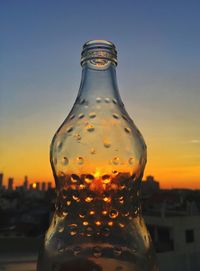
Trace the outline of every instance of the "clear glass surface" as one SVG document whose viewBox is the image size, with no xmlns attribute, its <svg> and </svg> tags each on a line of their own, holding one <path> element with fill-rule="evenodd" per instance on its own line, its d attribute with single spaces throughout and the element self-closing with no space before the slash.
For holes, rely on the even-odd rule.
<svg viewBox="0 0 200 271">
<path fill-rule="evenodd" d="M 100 40 L 87 42 L 83 48 L 81 62 L 83 69 L 79 93 L 71 111 L 56 133 L 52 141 L 50 155 L 51 164 L 56 184 L 57 196 L 56 209 L 50 226 L 46 234 L 44 242 L 38 261 L 38 271 L 149 271 L 157 270 L 155 259 L 155 254 L 152 248 L 152 242 L 141 215 L 140 200 L 140 185 L 146 161 L 146 146 L 142 136 L 125 109 L 120 97 L 117 85 L 116 74 L 117 57 L 115 47 L 112 43 Z"/>
</svg>

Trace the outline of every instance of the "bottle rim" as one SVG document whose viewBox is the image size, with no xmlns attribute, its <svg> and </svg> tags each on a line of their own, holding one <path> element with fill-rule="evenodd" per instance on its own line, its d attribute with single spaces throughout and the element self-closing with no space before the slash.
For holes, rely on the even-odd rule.
<svg viewBox="0 0 200 271">
<path fill-rule="evenodd" d="M 85 61 L 96 59 L 102 59 L 110 61 L 117 65 L 117 53 L 115 45 L 111 42 L 106 40 L 90 40 L 85 43 L 84 43 L 81 55 L 81 64 L 82 66 Z"/>
</svg>

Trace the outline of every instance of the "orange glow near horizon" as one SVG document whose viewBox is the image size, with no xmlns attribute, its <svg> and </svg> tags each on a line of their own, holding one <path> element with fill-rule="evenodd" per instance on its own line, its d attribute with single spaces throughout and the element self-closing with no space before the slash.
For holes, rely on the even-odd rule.
<svg viewBox="0 0 200 271">
<path fill-rule="evenodd" d="M 153 175 L 156 181 L 159 181 L 161 188 L 165 189 L 179 188 L 200 189 L 199 174 L 200 170 L 200 166 L 195 166 L 179 167 L 181 166 L 166 167 L 150 166 L 148 163 L 144 172 L 144 179 L 149 175 Z M 21 172 L 17 170 L 13 170 L 13 174 L 10 176 L 14 178 L 14 186 L 21 185 L 23 182 L 25 174 L 28 176 L 28 181 L 34 185 L 36 181 L 41 182 L 43 181 L 52 183 L 52 186 L 55 186 L 55 182 L 53 176 L 50 166 L 46 162 L 46 166 L 43 166 L 42 175 L 39 166 L 36 168 L 40 171 L 37 173 L 33 171 L 28 174 L 27 170 L 23 170 L 24 167 L 21 168 Z M 1 171 L 4 173 L 4 185 L 7 185 L 7 180 L 10 175 L 6 172 Z M 100 171 L 96 171 L 95 176 L 97 180 L 100 176 Z"/>
<path fill-rule="evenodd" d="M 155 180 L 159 181 L 161 188 L 183 188 L 200 189 L 200 176 L 199 178 L 200 168 L 199 157 L 189 157 L 189 152 L 185 146 L 180 144 L 175 147 L 175 145 L 168 145 L 164 146 L 162 142 L 155 141 L 157 142 L 150 141 L 148 145 L 148 158 L 146 167 L 144 173 L 144 180 L 147 175 L 154 175 Z M 16 145 L 15 150 L 16 155 L 10 156 L 8 152 L 4 150 L 3 154 L 0 158 L 0 162 L 6 166 L 0 168 L 0 172 L 4 173 L 4 185 L 7 185 L 7 181 L 8 177 L 14 177 L 15 186 L 23 184 L 24 176 L 28 176 L 29 183 L 40 182 L 44 181 L 49 182 L 54 186 L 55 184 L 49 160 L 49 152 L 48 154 L 49 145 L 46 141 L 41 151 L 37 145 L 39 141 L 36 141 L 31 148 L 31 155 L 27 160 L 27 149 L 19 149 Z M 94 175 L 97 180 L 101 174 L 100 169 L 96 168 Z M 185 153 L 188 154 L 184 156 Z"/>
<path fill-rule="evenodd" d="M 146 176 L 151 175 L 153 175 L 156 181 L 158 181 L 160 184 L 160 188 L 163 189 L 186 188 L 184 189 L 200 189 L 199 179 L 198 175 L 196 178 L 193 178 L 193 182 L 187 180 L 191 179 L 191 176 L 188 176 L 188 179 L 181 179 L 181 180 L 175 177 L 174 176 L 175 181 L 169 181 L 167 178 L 167 173 L 163 178 L 158 175 L 153 174 L 150 172 L 146 174 L 145 173 L 143 180 L 145 180 Z M 40 182 L 50 182 L 52 183 L 52 187 L 55 187 L 55 182 L 52 175 L 52 179 L 43 177 L 41 179 L 30 176 L 28 176 L 29 185 L 30 184 L 34 184 L 34 180 L 37 179 L 39 183 Z M 22 175 L 21 175 L 18 180 L 15 176 L 13 176 L 14 180 L 14 187 L 18 186 L 23 184 L 23 180 L 24 176 Z M 4 174 L 4 180 L 3 185 L 7 186 L 7 180 L 9 176 Z"/>
<path fill-rule="evenodd" d="M 200 189 L 200 140 L 191 139 L 190 133 L 192 129 L 188 129 L 186 130 L 184 125 L 177 128 L 177 130 L 171 130 L 170 125 L 168 128 L 167 123 L 165 128 L 154 130 L 160 123 L 149 123 L 144 121 L 138 124 L 138 127 L 144 127 L 140 130 L 144 136 L 147 146 L 147 164 L 144 173 L 144 180 L 147 175 L 153 175 L 155 180 L 159 181 L 161 188 L 183 188 Z M 35 128 L 28 125 L 20 128 L 24 133 L 22 136 L 21 132 L 9 133 L 10 137 L 6 136 L 1 136 L 0 141 L 1 146 L 0 147 L 1 154 L 0 159 L 0 170 L 4 175 L 3 183 L 7 186 L 7 181 L 8 177 L 13 177 L 14 179 L 15 186 L 23 184 L 24 176 L 28 176 L 29 183 L 40 182 L 44 181 L 49 182 L 54 186 L 55 184 L 49 160 L 49 149 L 51 138 L 55 131 L 55 129 L 50 130 L 39 127 L 37 131 L 33 129 Z M 96 167 L 95 178 L 98 178 L 102 173 Z M 53 124 L 52 127 L 57 127 L 59 124 Z M 176 126 L 171 119 L 171 125 Z"/>
</svg>

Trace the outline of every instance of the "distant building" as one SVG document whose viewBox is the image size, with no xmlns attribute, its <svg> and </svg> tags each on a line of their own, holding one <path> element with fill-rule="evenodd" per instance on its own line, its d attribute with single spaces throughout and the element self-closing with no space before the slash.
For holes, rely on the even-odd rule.
<svg viewBox="0 0 200 271">
<path fill-rule="evenodd" d="M 29 187 L 29 190 L 33 190 L 34 189 L 33 184 L 32 182 Z"/>
<path fill-rule="evenodd" d="M 52 184 L 53 183 L 49 182 L 47 184 L 47 188 L 49 191 L 52 187 Z"/>
<path fill-rule="evenodd" d="M 142 181 L 142 193 L 145 194 L 150 194 L 156 192 L 160 189 L 159 182 L 155 180 L 153 176 L 149 175 L 150 176 L 147 176 L 146 180 Z"/>
<path fill-rule="evenodd" d="M 26 175 L 24 178 L 24 182 L 23 186 L 24 190 L 27 190 L 28 188 L 28 177 Z"/>
<path fill-rule="evenodd" d="M 3 189 L 3 173 L 0 173 L 0 190 Z"/>
<path fill-rule="evenodd" d="M 14 181 L 13 178 L 9 177 L 11 178 L 8 178 L 8 190 L 11 191 L 13 190 L 13 185 Z"/>
<path fill-rule="evenodd" d="M 40 190 L 40 183 L 38 182 L 36 182 L 36 190 Z"/>
<path fill-rule="evenodd" d="M 42 182 L 42 185 L 41 190 L 44 191 L 46 190 L 46 183 L 44 182 Z"/>
<path fill-rule="evenodd" d="M 16 186 L 15 189 L 15 191 L 22 192 L 24 188 L 22 187 L 24 186 Z"/>
</svg>

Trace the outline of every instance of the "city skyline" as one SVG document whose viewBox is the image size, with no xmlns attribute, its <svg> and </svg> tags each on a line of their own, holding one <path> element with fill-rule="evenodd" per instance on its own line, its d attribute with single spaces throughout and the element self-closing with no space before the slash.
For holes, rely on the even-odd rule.
<svg viewBox="0 0 200 271">
<path fill-rule="evenodd" d="M 9 190 L 12 191 L 17 189 L 22 188 L 25 190 L 38 190 L 45 191 L 48 189 L 52 188 L 52 182 L 41 180 L 33 180 L 31 182 L 26 174 L 23 179 L 19 182 L 15 183 L 15 179 L 12 177 L 8 177 L 7 181 L 5 183 L 4 178 L 5 180 L 4 175 L 3 173 L 0 173 L 0 190 L 3 189 Z"/>
<path fill-rule="evenodd" d="M 31 179 L 26 175 L 24 175 L 22 179 L 18 180 L 17 180 L 13 177 L 10 176 L 6 179 L 3 172 L 0 172 L 0 189 L 15 190 L 20 188 L 24 188 L 26 190 L 39 190 L 44 191 L 47 189 L 51 188 L 55 188 L 55 183 L 51 181 L 47 180 Z M 184 187 L 171 186 L 173 187 L 163 187 L 161 181 L 156 179 L 155 181 L 154 176 L 155 175 L 144 175 L 142 179 L 143 186 L 141 187 L 142 191 L 145 191 L 151 187 L 153 182 L 153 190 L 156 186 L 156 189 L 186 189 L 199 190 L 199 187 L 189 187 L 189 188 L 182 186 Z M 144 183 L 148 183 L 148 186 L 144 185 Z"/>
<path fill-rule="evenodd" d="M 0 171 L 4 172 L 6 180 L 11 173 L 15 179 L 21 181 L 26 173 L 31 180 L 50 180 L 54 186 L 54 181 L 49 159 L 49 148 L 52 137 L 70 111 L 77 95 L 81 76 L 80 58 L 81 48 L 84 42 L 91 39 L 106 39 L 115 43 L 118 53 L 118 62 L 117 73 L 120 94 L 127 110 L 141 132 L 147 145 L 148 157 L 144 176 L 153 174 L 160 182 L 162 188 L 180 187 L 185 188 L 200 188 L 200 127 L 199 123 L 200 105 L 200 64 L 199 49 L 200 45 L 199 16 L 200 3 L 196 1 L 188 2 L 172 1 L 160 2 L 156 1 L 152 3 L 147 1 L 142 2 L 126 0 L 118 3 L 110 1 L 100 5 L 96 8 L 95 1 L 88 5 L 84 2 L 48 1 L 48 5 L 44 1 L 34 0 L 27 1 L 23 0 L 17 1 L 11 1 L 0 2 L 1 43 L 0 48 L 1 53 L 0 76 L 1 85 L 0 90 Z"/>
</svg>

